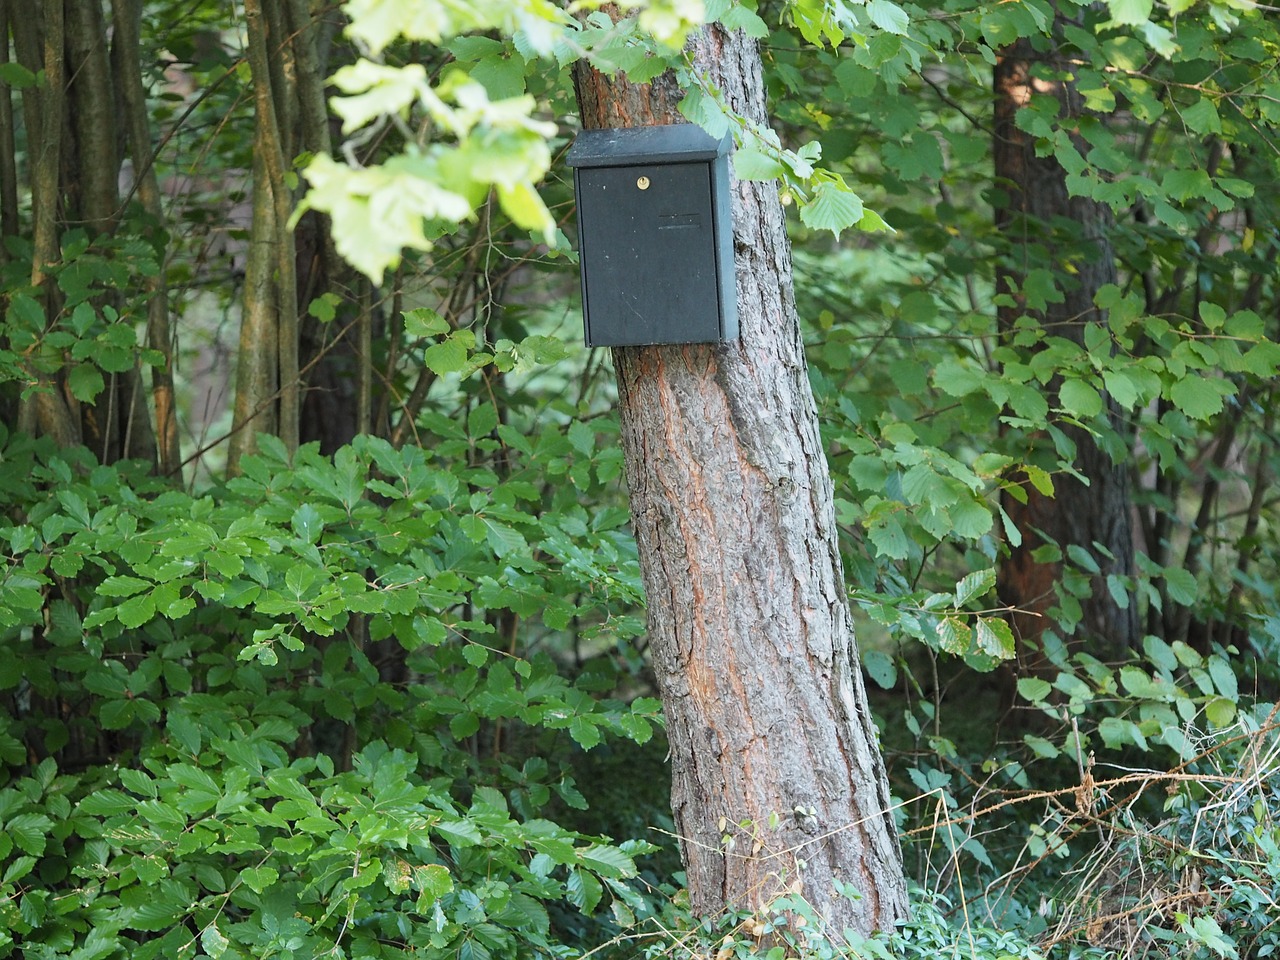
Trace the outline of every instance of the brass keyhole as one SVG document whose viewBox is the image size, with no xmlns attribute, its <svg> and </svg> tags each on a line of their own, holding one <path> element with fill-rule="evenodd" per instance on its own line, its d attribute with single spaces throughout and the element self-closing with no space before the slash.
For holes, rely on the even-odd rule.
<svg viewBox="0 0 1280 960">
<path fill-rule="evenodd" d="M 640 190 L 647 190 L 651 183 L 650 179 L 646 176 L 640 176 L 635 183 Z"/>
</svg>

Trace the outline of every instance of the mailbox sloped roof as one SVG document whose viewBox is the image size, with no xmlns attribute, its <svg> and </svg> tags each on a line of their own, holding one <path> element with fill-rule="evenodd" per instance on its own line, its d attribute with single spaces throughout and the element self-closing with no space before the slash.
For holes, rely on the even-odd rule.
<svg viewBox="0 0 1280 960">
<path fill-rule="evenodd" d="M 733 140 L 728 133 L 718 140 L 694 123 L 669 125 L 589 130 L 580 131 L 567 155 L 566 161 L 570 167 L 607 167 L 640 164 L 667 164 L 711 160 L 728 153 Z"/>
</svg>

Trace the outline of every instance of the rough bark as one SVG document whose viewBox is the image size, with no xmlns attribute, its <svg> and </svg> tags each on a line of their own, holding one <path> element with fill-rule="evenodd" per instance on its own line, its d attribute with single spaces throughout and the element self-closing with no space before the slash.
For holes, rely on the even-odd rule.
<svg viewBox="0 0 1280 960">
<path fill-rule="evenodd" d="M 1099 287 L 1116 281 L 1116 265 L 1108 234 L 1112 221 L 1109 208 L 1088 198 L 1069 196 L 1065 172 L 1054 156 L 1037 156 L 1034 138 L 1016 127 L 1016 111 L 1034 94 L 1056 93 L 1062 104 L 1062 123 L 1068 126 L 1084 112 L 1082 101 L 1068 74 L 1068 63 L 1054 64 L 1052 54 L 1037 53 L 1026 39 L 1002 50 L 994 73 L 995 115 L 994 157 L 996 181 L 1009 200 L 996 208 L 996 226 L 1013 248 L 996 272 L 999 290 L 1012 294 L 1017 305 L 998 308 L 1001 329 L 1009 330 L 1020 316 L 1032 315 L 1041 321 L 1048 334 L 1081 342 L 1087 322 L 1106 323 L 1105 313 L 1093 304 Z M 1134 566 L 1130 480 L 1125 465 L 1114 462 L 1088 431 L 1068 425 L 1062 427 L 1076 447 L 1075 467 L 1088 484 L 1066 475 L 1056 476 L 1054 495 L 1048 498 L 1026 485 L 1027 502 L 1006 495 L 1002 503 L 1024 538 L 1000 565 L 999 589 L 1002 600 L 1020 610 L 1012 618 L 1021 658 L 1028 664 L 1035 662 L 1035 640 L 1054 624 L 1044 614 L 1057 603 L 1054 588 L 1062 579 L 1061 562 L 1038 563 L 1032 554 L 1048 540 L 1063 548 L 1076 544 L 1091 553 L 1101 569 L 1088 596 L 1081 599 L 1081 633 L 1102 656 L 1124 653 L 1140 636 L 1135 601 L 1122 610 L 1107 588 L 1106 575 L 1133 576 Z M 1039 311 L 1027 310 L 1021 292 L 1027 266 L 1046 266 L 1062 276 L 1069 265 L 1073 275 L 1062 283 L 1064 300 Z M 1056 79 L 1043 79 L 1035 67 L 1047 65 Z M 1100 543 L 1111 556 L 1095 548 Z"/>
<path fill-rule="evenodd" d="M 741 340 L 727 344 L 615 349 L 620 417 L 635 531 L 647 594 L 654 665 L 662 691 L 673 765 L 673 805 L 693 908 L 701 914 L 760 907 L 784 891 L 798 888 L 827 915 L 837 936 L 846 926 L 862 932 L 887 927 L 906 910 L 905 888 L 885 777 L 858 667 L 833 516 L 832 492 L 808 381 L 792 291 L 790 251 L 776 185 L 736 183 L 733 213 Z M 679 92 L 669 76 L 640 86 L 583 68 L 576 80 L 584 127 L 677 123 Z M 693 60 L 744 116 L 765 120 L 760 60 L 753 41 L 713 25 L 691 42 Z M 864 898 L 855 902 L 835 895 L 835 879 L 855 887 Z"/>
</svg>

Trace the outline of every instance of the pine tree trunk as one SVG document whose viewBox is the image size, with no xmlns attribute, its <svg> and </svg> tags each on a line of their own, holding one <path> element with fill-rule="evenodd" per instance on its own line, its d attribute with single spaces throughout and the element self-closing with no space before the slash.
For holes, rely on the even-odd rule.
<svg viewBox="0 0 1280 960">
<path fill-rule="evenodd" d="M 673 804 L 693 909 L 704 916 L 728 908 L 756 910 L 783 892 L 797 888 L 829 918 L 836 938 L 846 926 L 861 932 L 890 926 L 906 909 L 905 885 L 884 773 L 857 661 L 837 540 L 830 481 L 821 443 L 792 293 L 790 251 L 776 185 L 738 182 L 733 191 L 733 215 L 741 339 L 731 344 L 621 348 L 613 352 L 619 386 L 619 410 L 635 530 L 646 588 L 653 659 L 663 696 L 673 767 Z M 576 82 L 584 127 L 610 127 L 679 122 L 679 92 L 670 76 L 639 86 L 583 67 Z M 712 25 L 691 42 L 695 70 L 706 71 L 737 112 L 765 121 L 761 65 L 754 41 Z M 836 880 L 857 888 L 860 901 L 837 896 Z"/>
<path fill-rule="evenodd" d="M 995 178 L 1009 201 L 996 209 L 996 226 L 1013 248 L 996 273 L 999 290 L 1013 295 L 1016 305 L 998 308 L 1001 328 L 1009 331 L 1020 316 L 1032 315 L 1041 321 L 1048 335 L 1068 338 L 1082 344 L 1087 322 L 1107 323 L 1105 313 L 1094 305 L 1094 296 L 1103 285 L 1116 282 L 1115 259 L 1108 236 L 1112 221 L 1109 208 L 1088 198 L 1069 196 L 1065 172 L 1054 156 L 1037 156 L 1034 137 L 1016 127 L 1016 113 L 1033 94 L 1055 93 L 1062 104 L 1060 123 L 1067 127 L 1084 113 L 1082 100 L 1070 79 L 1038 79 L 1036 64 L 1044 64 L 1064 77 L 1069 65 L 1053 63 L 1053 53 L 1037 53 L 1025 38 L 1003 50 L 995 70 Z M 1051 498 L 1026 485 L 1027 502 L 1006 495 L 1002 503 L 1024 538 L 1000 566 L 1000 599 L 1018 608 L 1012 623 L 1020 641 L 1037 640 L 1047 628 L 1062 631 L 1044 614 L 1058 603 L 1054 587 L 1062 581 L 1062 562 L 1038 562 L 1033 555 L 1049 539 L 1065 552 L 1069 544 L 1083 548 L 1096 560 L 1101 572 L 1094 577 L 1088 596 L 1081 598 L 1081 634 L 1100 656 L 1120 655 L 1136 643 L 1140 634 L 1135 601 L 1119 606 L 1107 586 L 1107 575 L 1133 576 L 1134 566 L 1130 480 L 1125 465 L 1114 462 L 1086 430 L 1065 424 L 1062 429 L 1076 446 L 1075 467 L 1089 484 L 1063 474 L 1057 476 Z M 1038 312 L 1028 309 L 1021 292 L 1028 266 L 1050 268 L 1057 274 L 1065 299 Z M 1035 644 L 1020 643 L 1020 657 L 1033 664 Z M 1057 225 L 1066 222 L 1074 225 L 1068 231 Z"/>
</svg>

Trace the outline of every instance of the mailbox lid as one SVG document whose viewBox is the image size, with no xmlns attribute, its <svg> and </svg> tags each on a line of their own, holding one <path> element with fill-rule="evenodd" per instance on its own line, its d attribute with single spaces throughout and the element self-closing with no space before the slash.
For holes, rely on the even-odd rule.
<svg viewBox="0 0 1280 960">
<path fill-rule="evenodd" d="M 576 168 L 627 166 L 641 164 L 653 165 L 710 161 L 727 155 L 732 147 L 732 137 L 727 133 L 717 140 L 696 124 L 685 124 L 589 130 L 580 130 L 566 157 L 567 165 Z"/>
</svg>

